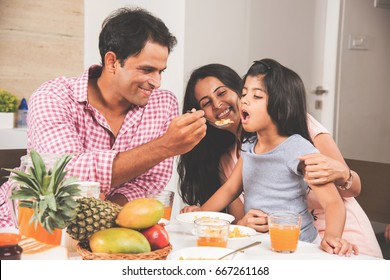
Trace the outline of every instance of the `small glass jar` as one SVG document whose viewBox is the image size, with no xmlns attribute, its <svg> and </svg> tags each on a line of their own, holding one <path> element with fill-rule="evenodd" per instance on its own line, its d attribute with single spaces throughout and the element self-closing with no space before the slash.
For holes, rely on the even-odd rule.
<svg viewBox="0 0 390 280">
<path fill-rule="evenodd" d="M 21 238 L 19 234 L 11 233 L 0 233 L 0 260 L 19 260 L 21 259 L 21 255 L 23 250 L 18 244 L 20 242 Z"/>
</svg>

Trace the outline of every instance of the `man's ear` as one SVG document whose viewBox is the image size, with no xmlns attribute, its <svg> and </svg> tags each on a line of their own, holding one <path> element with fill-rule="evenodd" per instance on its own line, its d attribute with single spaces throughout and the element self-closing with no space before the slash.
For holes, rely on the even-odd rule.
<svg viewBox="0 0 390 280">
<path fill-rule="evenodd" d="M 105 67 L 108 72 L 115 74 L 116 68 L 117 66 L 118 68 L 117 58 L 115 53 L 111 51 L 110 51 L 106 53 L 104 57 L 105 61 L 104 62 Z"/>
</svg>

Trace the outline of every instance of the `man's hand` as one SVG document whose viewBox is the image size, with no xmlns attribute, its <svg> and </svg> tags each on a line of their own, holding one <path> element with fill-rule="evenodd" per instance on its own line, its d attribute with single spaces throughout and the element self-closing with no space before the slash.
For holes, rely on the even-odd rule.
<svg viewBox="0 0 390 280">
<path fill-rule="evenodd" d="M 184 114 L 173 119 L 168 128 L 166 133 L 162 137 L 164 143 L 168 150 L 171 156 L 180 155 L 186 153 L 194 148 L 201 140 L 206 134 L 206 119 L 202 116 L 204 116 L 204 111 L 200 110 Z"/>
</svg>

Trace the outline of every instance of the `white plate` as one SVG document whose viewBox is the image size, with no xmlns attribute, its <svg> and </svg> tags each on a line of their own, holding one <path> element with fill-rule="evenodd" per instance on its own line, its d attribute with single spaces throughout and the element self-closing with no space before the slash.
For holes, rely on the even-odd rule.
<svg viewBox="0 0 390 280">
<path fill-rule="evenodd" d="M 229 230 L 229 235 L 232 231 L 237 230 L 238 230 L 240 234 L 240 235 L 244 235 L 246 236 L 234 237 L 230 237 L 229 240 L 237 240 L 246 239 L 252 236 L 257 234 L 257 232 L 252 228 L 244 226 L 234 225 L 230 225 Z"/>
<path fill-rule="evenodd" d="M 193 223 L 196 219 L 205 218 L 217 218 L 226 220 L 230 222 L 230 223 L 236 219 L 232 215 L 224 213 L 218 212 L 211 212 L 201 211 L 199 212 L 193 212 L 183 213 L 176 216 L 176 219 L 181 223 L 193 224 Z"/>
<path fill-rule="evenodd" d="M 234 250 L 226 248 L 218 247 L 200 246 L 198 247 L 188 247 L 172 251 L 167 257 L 167 260 L 216 260 L 221 257 L 233 251 Z M 225 260 L 233 259 L 236 255 L 235 253 L 234 255 L 228 256 Z"/>
</svg>

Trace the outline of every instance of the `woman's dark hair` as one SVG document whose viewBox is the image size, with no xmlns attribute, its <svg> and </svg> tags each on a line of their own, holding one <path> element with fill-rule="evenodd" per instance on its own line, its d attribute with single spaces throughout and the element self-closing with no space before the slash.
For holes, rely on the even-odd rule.
<svg viewBox="0 0 390 280">
<path fill-rule="evenodd" d="M 267 107 L 268 113 L 278 129 L 279 134 L 285 136 L 290 136 L 294 134 L 299 134 L 303 137 L 312 142 L 308 131 L 307 122 L 306 96 L 304 84 L 298 74 L 274 60 L 270 59 L 261 59 L 263 60 L 255 61 L 243 78 L 244 84 L 248 76 L 254 77 L 260 75 L 264 75 L 263 81 L 268 97 L 268 105 Z M 249 133 L 243 132 L 243 142 L 247 141 L 253 137 L 256 133 Z"/>
<path fill-rule="evenodd" d="M 115 53 L 121 64 L 123 66 L 125 60 L 130 56 L 139 54 L 144 47 L 147 41 L 152 41 L 168 48 L 169 53 L 177 43 L 176 38 L 172 35 L 162 20 L 154 16 L 146 10 L 139 8 L 132 9 L 130 8 L 122 8 L 115 11 L 104 20 L 99 38 L 99 49 L 103 67 L 104 65 L 104 57 L 107 52 L 111 51 Z"/>
<path fill-rule="evenodd" d="M 179 193 L 185 203 L 191 205 L 202 204 L 210 198 L 221 185 L 219 166 L 221 155 L 225 153 L 236 141 L 236 136 L 227 131 L 219 129 L 207 124 L 207 132 L 205 137 L 189 152 L 180 156 L 178 164 L 179 184 Z M 231 90 L 235 92 L 240 98 L 242 87 L 242 79 L 236 72 L 227 66 L 219 64 L 210 64 L 201 67 L 193 71 L 188 81 L 185 93 L 183 105 L 183 114 L 195 107 L 197 110 L 201 108 L 195 97 L 195 87 L 199 80 L 209 77 L 215 77 Z"/>
</svg>

